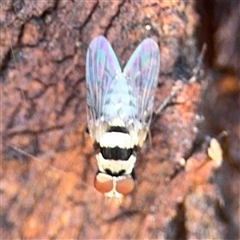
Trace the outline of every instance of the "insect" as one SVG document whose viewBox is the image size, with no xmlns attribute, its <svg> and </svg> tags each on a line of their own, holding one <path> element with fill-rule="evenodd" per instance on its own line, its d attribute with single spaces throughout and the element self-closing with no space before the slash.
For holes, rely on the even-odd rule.
<svg viewBox="0 0 240 240">
<path fill-rule="evenodd" d="M 95 177 L 94 184 L 95 188 L 106 196 L 119 198 L 129 193 L 134 189 L 136 177 L 134 172 L 137 150 L 142 147 L 148 133 L 152 115 L 155 89 L 157 85 L 160 65 L 160 52 L 157 44 L 154 40 L 147 38 L 141 42 L 132 55 L 122 71 L 116 56 L 110 44 L 104 36 L 98 36 L 92 40 L 87 51 L 86 62 L 87 103 L 87 116 L 89 133 L 95 146 L 98 171 Z"/>
</svg>

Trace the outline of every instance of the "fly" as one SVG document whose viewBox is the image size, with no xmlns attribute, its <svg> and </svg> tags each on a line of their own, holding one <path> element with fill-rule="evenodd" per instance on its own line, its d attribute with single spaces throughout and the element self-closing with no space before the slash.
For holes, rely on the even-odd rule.
<svg viewBox="0 0 240 240">
<path fill-rule="evenodd" d="M 154 40 L 147 38 L 141 42 L 132 55 L 122 71 L 116 56 L 110 44 L 104 36 L 98 36 L 92 40 L 87 51 L 86 64 L 87 98 L 87 117 L 89 133 L 96 149 L 96 155 L 98 170 L 94 181 L 94 185 L 97 190 L 109 197 L 120 197 L 129 193 L 134 189 L 135 183 L 135 179 L 134 167 L 136 160 L 137 149 L 141 148 L 147 136 L 152 116 L 154 97 L 158 79 L 160 64 L 160 52 L 157 44 Z"/>
</svg>

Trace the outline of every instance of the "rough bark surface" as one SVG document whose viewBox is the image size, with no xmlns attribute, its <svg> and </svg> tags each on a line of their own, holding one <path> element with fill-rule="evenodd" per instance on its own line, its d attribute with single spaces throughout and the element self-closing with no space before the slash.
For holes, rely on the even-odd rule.
<svg viewBox="0 0 240 240">
<path fill-rule="evenodd" d="M 216 104 L 218 99 L 228 99 L 234 94 L 233 104 L 237 106 L 228 109 L 234 121 L 224 121 L 227 107 L 218 111 L 215 105 L 202 104 L 208 121 L 204 126 L 204 130 L 198 128 L 198 108 L 201 98 L 202 85 L 198 82 L 187 82 L 192 76 L 198 54 L 196 43 L 195 30 L 199 18 L 195 11 L 195 2 L 179 0 L 169 1 L 56 1 L 34 1 L 6 0 L 0 2 L 0 44 L 1 112 L 1 119 L 3 134 L 1 181 L 1 197 L 2 239 L 236 239 L 239 233 L 239 206 L 238 201 L 239 187 L 239 157 L 237 149 L 239 138 L 238 130 L 240 121 L 238 115 L 239 82 L 235 75 L 231 75 L 233 80 L 226 81 L 232 86 L 222 84 L 220 89 L 226 94 L 211 98 L 216 85 L 212 84 L 206 92 L 206 99 Z M 91 39 L 101 34 L 105 35 L 111 43 L 123 67 L 137 45 L 146 37 L 151 37 L 158 42 L 161 50 L 161 70 L 155 103 L 156 109 L 170 93 L 173 86 L 177 84 L 182 86 L 173 103 L 155 118 L 151 126 L 151 143 L 148 140 L 139 154 L 136 166 L 137 178 L 137 187 L 134 192 L 125 198 L 121 205 L 116 201 L 106 199 L 93 188 L 93 181 L 97 168 L 92 142 L 86 131 L 86 113 L 85 58 L 87 47 Z M 196 143 L 200 132 L 206 132 L 215 136 L 223 130 L 234 131 L 229 140 L 235 143 L 234 148 L 227 148 L 229 154 L 218 169 L 214 161 L 209 161 L 205 148 Z M 214 108 L 213 116 L 222 119 L 220 130 L 212 131 L 217 124 L 210 113 Z"/>
</svg>

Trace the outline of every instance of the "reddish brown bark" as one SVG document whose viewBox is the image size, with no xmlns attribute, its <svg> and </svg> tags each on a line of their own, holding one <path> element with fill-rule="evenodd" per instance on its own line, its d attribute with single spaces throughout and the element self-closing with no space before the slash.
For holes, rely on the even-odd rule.
<svg viewBox="0 0 240 240">
<path fill-rule="evenodd" d="M 221 188 L 222 180 L 209 181 L 217 176 L 228 176 L 235 186 L 239 183 L 238 168 L 226 163 L 225 168 L 219 168 L 220 175 L 216 175 L 214 162 L 208 160 L 204 147 L 190 155 L 197 132 L 197 107 L 200 102 L 202 86 L 199 82 L 187 83 L 192 75 L 192 70 L 196 64 L 197 51 L 194 33 L 198 17 L 194 9 L 194 1 L 153 1 L 149 2 L 125 1 L 51 1 L 2 1 L 1 6 L 1 48 L 0 63 L 2 86 L 2 105 L 3 155 L 1 179 L 2 197 L 1 205 L 2 215 L 3 239 L 134 239 L 191 239 L 224 238 L 230 228 L 235 239 L 238 230 L 235 210 L 239 209 L 235 199 L 239 191 L 230 184 Z M 147 142 L 139 154 L 136 168 L 138 181 L 136 190 L 124 200 L 121 206 L 115 201 L 106 201 L 103 196 L 94 190 L 93 181 L 97 168 L 91 141 L 86 132 L 86 117 L 85 58 L 87 47 L 91 39 L 100 34 L 105 35 L 111 43 L 122 65 L 124 64 L 140 41 L 147 36 L 154 38 L 160 44 L 161 54 L 161 73 L 155 103 L 156 109 L 169 94 L 176 81 L 183 85 L 173 104 L 157 116 L 151 127 L 152 146 Z M 179 167 L 182 158 L 187 156 L 185 167 Z M 219 213 L 219 209 L 225 214 L 230 214 L 225 218 Z M 229 192 L 230 200 L 225 199 Z M 231 223 L 229 215 L 234 218 Z M 237 142 L 239 136 L 235 135 Z"/>
</svg>

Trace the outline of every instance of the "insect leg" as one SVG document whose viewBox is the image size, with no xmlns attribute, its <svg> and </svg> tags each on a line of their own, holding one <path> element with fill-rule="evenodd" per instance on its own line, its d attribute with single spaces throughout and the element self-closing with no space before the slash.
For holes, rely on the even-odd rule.
<svg viewBox="0 0 240 240">
<path fill-rule="evenodd" d="M 179 91 L 182 88 L 183 84 L 176 84 L 172 89 L 169 95 L 163 102 L 159 107 L 154 113 L 154 116 L 156 116 L 160 114 L 172 100 Z"/>
</svg>

